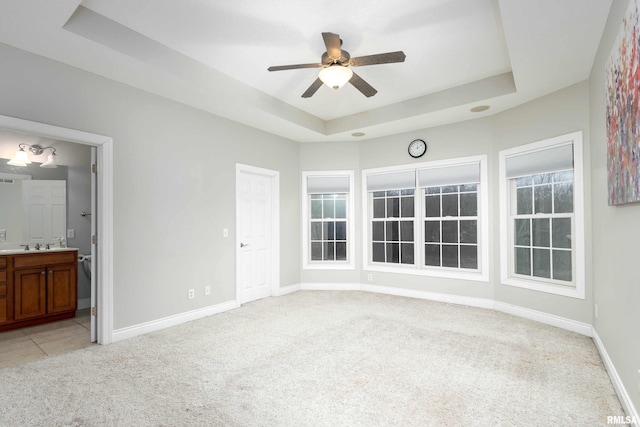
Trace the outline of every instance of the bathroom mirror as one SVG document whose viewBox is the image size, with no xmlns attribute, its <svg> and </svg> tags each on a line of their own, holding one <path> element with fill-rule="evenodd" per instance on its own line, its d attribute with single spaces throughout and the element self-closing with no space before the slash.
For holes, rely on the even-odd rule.
<svg viewBox="0 0 640 427">
<path fill-rule="evenodd" d="M 6 245 L 13 243 L 17 245 L 29 242 L 56 243 L 53 237 L 66 236 L 66 194 L 67 166 L 59 166 L 53 169 L 39 168 L 40 164 L 35 162 L 24 167 L 12 166 L 7 164 L 8 159 L 0 159 L 0 230 L 6 230 L 5 242 L 2 241 L 2 235 L 0 231 L 0 244 Z M 27 193 L 23 192 L 23 187 L 31 188 L 32 200 L 32 209 L 25 211 L 25 199 L 29 198 Z M 30 181 L 25 186 L 24 181 Z"/>
</svg>

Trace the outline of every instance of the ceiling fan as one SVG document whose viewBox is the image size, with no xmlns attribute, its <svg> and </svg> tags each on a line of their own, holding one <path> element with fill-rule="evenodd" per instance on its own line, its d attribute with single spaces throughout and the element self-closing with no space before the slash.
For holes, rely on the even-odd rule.
<svg viewBox="0 0 640 427">
<path fill-rule="evenodd" d="M 268 71 L 276 71 L 306 68 L 324 68 L 320 72 L 318 77 L 302 95 L 303 98 L 312 97 L 323 83 L 334 89 L 338 89 L 348 82 L 368 98 L 375 95 L 378 91 L 349 68 L 353 67 L 389 63 L 404 62 L 406 55 L 400 51 L 351 58 L 348 52 L 341 49 L 342 41 L 337 33 L 323 32 L 322 36 L 327 50 L 322 55 L 320 63 L 300 64 L 268 67 Z"/>
</svg>

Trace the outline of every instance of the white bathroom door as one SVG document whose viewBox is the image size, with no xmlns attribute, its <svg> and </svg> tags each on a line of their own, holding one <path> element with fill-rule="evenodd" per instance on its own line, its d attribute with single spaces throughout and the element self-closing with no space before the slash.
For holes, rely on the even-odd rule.
<svg viewBox="0 0 640 427">
<path fill-rule="evenodd" d="M 244 165 L 237 165 L 236 178 L 236 287 L 237 301 L 241 304 L 274 295 L 274 290 L 278 283 L 279 272 L 278 239 L 279 232 L 278 187 L 278 172 Z"/>
</svg>

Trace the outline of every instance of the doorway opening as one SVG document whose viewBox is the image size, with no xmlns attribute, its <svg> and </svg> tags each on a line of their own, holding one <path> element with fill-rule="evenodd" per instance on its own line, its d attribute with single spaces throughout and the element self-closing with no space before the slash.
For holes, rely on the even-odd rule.
<svg viewBox="0 0 640 427">
<path fill-rule="evenodd" d="M 112 343 L 113 323 L 113 309 L 112 305 L 113 297 L 113 139 L 110 137 L 52 125 L 0 115 L 0 128 L 27 134 L 35 135 L 93 147 L 92 152 L 92 212 L 91 216 L 92 238 L 91 250 L 92 266 L 90 313 L 91 320 L 91 339 L 100 344 L 108 344 Z"/>
</svg>

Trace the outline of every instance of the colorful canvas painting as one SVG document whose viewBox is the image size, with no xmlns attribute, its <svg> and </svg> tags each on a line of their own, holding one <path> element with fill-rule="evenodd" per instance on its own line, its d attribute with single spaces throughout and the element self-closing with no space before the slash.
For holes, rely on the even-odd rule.
<svg viewBox="0 0 640 427">
<path fill-rule="evenodd" d="M 636 202 L 640 202 L 640 30 L 638 8 L 638 0 L 631 0 L 606 68 L 606 97 L 607 153 L 609 205 L 616 205 Z"/>
</svg>

